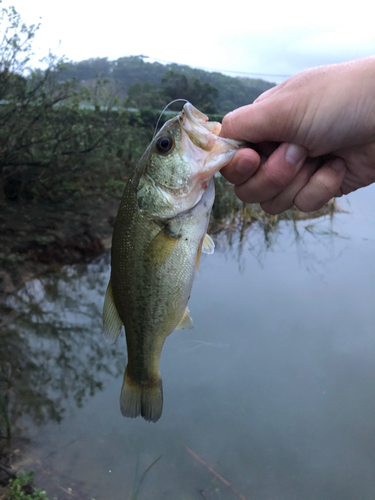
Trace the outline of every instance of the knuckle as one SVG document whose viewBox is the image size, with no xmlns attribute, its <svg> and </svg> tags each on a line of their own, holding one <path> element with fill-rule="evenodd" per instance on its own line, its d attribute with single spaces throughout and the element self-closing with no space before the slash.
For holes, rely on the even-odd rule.
<svg viewBox="0 0 375 500">
<path fill-rule="evenodd" d="M 283 210 L 281 208 L 281 210 L 271 201 L 267 201 L 260 203 L 260 205 L 263 211 L 272 216 L 280 214 Z"/>
<path fill-rule="evenodd" d="M 242 202 L 247 203 L 257 203 L 261 201 L 258 197 L 256 192 L 255 194 L 251 189 L 250 190 L 246 184 L 241 184 L 243 185 L 237 185 L 234 190 L 236 195 Z"/>
<path fill-rule="evenodd" d="M 322 171 L 322 174 L 316 176 L 316 186 L 318 190 L 328 195 L 329 194 L 336 192 L 337 188 L 336 183 L 337 185 L 337 180 L 334 176 L 329 174 L 325 172 L 323 173 Z"/>
<path fill-rule="evenodd" d="M 308 195 L 302 194 L 298 200 L 296 200 L 295 204 L 298 209 L 304 212 L 313 212 L 319 210 L 324 207 L 324 206 L 329 200 L 332 196 L 326 193 L 323 195 L 322 193 L 318 193 L 314 196 L 313 194 Z"/>
<path fill-rule="evenodd" d="M 302 189 L 302 191 L 294 198 L 294 203 L 297 209 L 303 212 L 311 212 L 317 210 L 322 207 L 324 203 L 320 205 L 319 200 L 315 199 L 312 197 L 305 194 Z"/>
</svg>

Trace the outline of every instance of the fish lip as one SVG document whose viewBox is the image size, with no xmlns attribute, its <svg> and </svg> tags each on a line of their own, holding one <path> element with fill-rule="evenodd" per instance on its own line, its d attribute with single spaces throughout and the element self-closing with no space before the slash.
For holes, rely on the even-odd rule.
<svg viewBox="0 0 375 500">
<path fill-rule="evenodd" d="M 187 102 L 180 113 L 179 118 L 179 122 L 182 128 L 188 133 L 195 128 L 200 129 L 204 128 L 204 133 L 209 132 L 217 136 L 219 135 L 221 128 L 221 124 L 218 122 L 210 121 L 208 117 L 203 113 L 196 108 L 189 102 Z"/>
<path fill-rule="evenodd" d="M 219 136 L 222 125 L 220 122 L 212 121 L 203 113 L 197 109 L 189 102 L 187 102 L 180 113 L 179 118 L 179 122 L 181 126 L 188 134 L 190 136 L 195 127 L 202 132 L 208 137 L 210 132 L 215 136 Z M 227 142 L 237 144 L 239 148 L 247 148 L 256 149 L 256 144 L 248 141 L 240 140 L 240 141 L 224 138 L 220 138 Z M 191 125 L 187 127 L 186 121 L 188 121 Z M 203 126 L 204 130 L 201 130 Z"/>
<path fill-rule="evenodd" d="M 187 119 L 191 121 L 197 122 L 200 124 L 204 125 L 205 122 L 209 121 L 209 118 L 203 113 L 197 109 L 189 102 L 188 102 L 183 106 L 183 110 L 181 111 L 181 115 L 185 114 Z"/>
</svg>

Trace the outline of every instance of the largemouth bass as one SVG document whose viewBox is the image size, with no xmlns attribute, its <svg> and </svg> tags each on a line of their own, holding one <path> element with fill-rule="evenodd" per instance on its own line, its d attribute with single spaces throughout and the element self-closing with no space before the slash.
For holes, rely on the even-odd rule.
<svg viewBox="0 0 375 500">
<path fill-rule="evenodd" d="M 111 255 L 111 275 L 104 302 L 103 318 L 104 336 L 109 343 L 115 342 L 124 324 L 126 337 L 128 356 L 120 398 L 120 407 L 123 415 L 129 417 L 141 416 L 146 420 L 156 422 L 161 416 L 163 404 L 162 382 L 159 370 L 159 361 L 166 337 L 177 329 L 194 327 L 187 306 L 196 269 L 198 269 L 201 252 L 213 253 L 214 243 L 206 233 L 214 197 L 214 174 L 229 162 L 242 143 L 233 140 L 217 137 L 222 124 L 215 122 L 209 122 L 207 117 L 187 102 L 179 115 L 166 122 L 145 151 L 125 189 L 114 226 Z"/>
</svg>

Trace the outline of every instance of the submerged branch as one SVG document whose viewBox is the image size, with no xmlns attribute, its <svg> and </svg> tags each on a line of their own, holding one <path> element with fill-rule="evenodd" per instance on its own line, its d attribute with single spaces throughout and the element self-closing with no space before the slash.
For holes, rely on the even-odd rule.
<svg viewBox="0 0 375 500">
<path fill-rule="evenodd" d="M 186 445 L 183 443 L 181 443 L 182 445 L 187 451 L 190 454 L 200 463 L 208 470 L 218 479 L 226 486 L 241 500 L 247 500 L 246 497 L 239 492 L 225 479 L 219 474 L 210 466 L 202 459 L 192 450 Z"/>
</svg>

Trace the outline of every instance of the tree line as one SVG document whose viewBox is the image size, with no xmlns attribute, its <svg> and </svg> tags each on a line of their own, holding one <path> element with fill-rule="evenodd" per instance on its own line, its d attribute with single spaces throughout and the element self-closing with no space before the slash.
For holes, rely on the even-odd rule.
<svg viewBox="0 0 375 500">
<path fill-rule="evenodd" d="M 210 72 L 173 63 L 163 65 L 157 62 L 148 62 L 144 60 L 144 56 L 130 56 L 111 61 L 106 58 L 94 58 L 77 62 L 67 62 L 60 76 L 67 79 L 75 79 L 86 85 L 97 78 L 106 78 L 115 88 L 118 95 L 124 100 L 128 95 L 136 104 L 144 106 L 150 103 L 164 104 L 173 95 L 178 94 L 178 97 L 192 100 L 203 93 L 209 95 L 207 103 L 210 108 L 202 111 L 210 112 L 213 105 L 218 113 L 225 113 L 239 107 L 253 102 L 259 95 L 273 86 L 275 84 L 259 79 L 231 77 L 218 72 Z M 205 106 L 205 101 L 201 98 L 195 105 Z M 149 95 L 142 101 L 142 91 Z M 172 86 L 175 92 L 168 92 Z"/>
<path fill-rule="evenodd" d="M 33 41 L 39 25 L 26 25 L 14 7 L 0 9 L 0 205 L 10 201 L 55 200 L 66 195 L 65 190 L 74 189 L 87 190 L 123 182 L 132 171 L 139 157 L 151 139 L 160 111 L 170 101 L 180 98 L 187 99 L 203 112 L 224 114 L 225 111 L 250 102 L 272 84 L 260 80 L 238 79 L 174 64 L 166 65 L 145 62 L 142 57 L 124 57 L 115 61 L 99 58 L 73 63 L 49 55 L 44 62 L 44 69 L 30 67 L 33 50 Z"/>
</svg>

